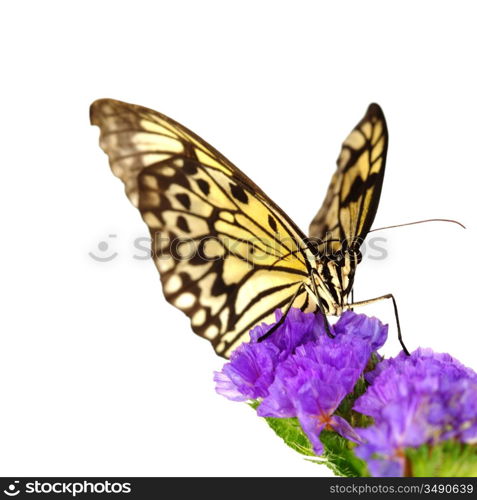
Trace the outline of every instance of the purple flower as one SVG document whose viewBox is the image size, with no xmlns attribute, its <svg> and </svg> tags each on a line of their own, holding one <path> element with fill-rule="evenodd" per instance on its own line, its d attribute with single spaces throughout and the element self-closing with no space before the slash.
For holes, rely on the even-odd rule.
<svg viewBox="0 0 477 500">
<path fill-rule="evenodd" d="M 259 416 L 270 417 L 298 417 L 301 425 L 313 445 L 315 453 L 320 454 L 324 451 L 319 438 L 322 429 L 332 429 L 351 440 L 358 442 L 359 437 L 346 420 L 334 414 L 343 399 L 352 391 L 368 360 L 371 352 L 370 346 L 358 337 L 341 335 L 333 339 L 323 335 L 316 340 L 298 347 L 294 355 L 292 355 L 277 368 L 275 379 L 269 389 L 269 394 L 260 405 L 257 411 Z"/>
<path fill-rule="evenodd" d="M 334 326 L 333 330 L 336 335 L 350 335 L 359 336 L 369 344 L 371 348 L 371 351 L 376 351 L 383 346 L 387 339 L 388 329 L 388 325 L 384 325 L 376 318 L 367 316 L 363 314 L 357 314 L 349 310 L 343 313 L 336 324 Z"/>
<path fill-rule="evenodd" d="M 269 337 L 258 343 L 259 338 L 266 334 L 273 325 L 267 325 L 263 323 L 250 331 L 251 342 L 240 345 L 232 354 L 229 363 L 225 364 L 221 372 L 215 372 L 216 392 L 232 400 L 239 401 L 262 398 L 268 395 L 268 388 L 274 379 L 277 365 L 288 357 L 299 345 L 317 338 L 320 335 L 324 334 L 323 318 L 312 313 L 304 313 L 298 309 L 291 309 L 281 327 Z M 275 314 L 277 323 L 282 316 L 281 310 L 277 310 Z"/>
<path fill-rule="evenodd" d="M 343 387 L 335 383 L 328 386 L 323 386 L 323 381 L 317 378 L 313 378 L 308 381 L 298 392 L 295 399 L 295 404 L 297 411 L 297 415 L 302 428 L 312 443 L 314 452 L 320 456 L 324 451 L 323 446 L 319 438 L 322 430 L 333 430 L 349 440 L 359 443 L 360 437 L 348 422 L 343 418 L 334 414 L 346 394 L 343 397 Z"/>
<path fill-rule="evenodd" d="M 347 421 L 335 413 L 344 398 L 352 392 L 367 363 L 372 352 L 383 344 L 387 335 L 387 328 L 379 320 L 347 311 L 332 328 L 335 338 L 331 338 L 326 334 L 323 315 L 304 313 L 298 309 L 291 309 L 282 326 L 263 342 L 257 342 L 273 325 L 259 325 L 250 332 L 251 341 L 241 345 L 233 352 L 229 363 L 225 364 L 221 372 L 215 373 L 216 391 L 234 401 L 262 399 L 258 412 L 259 416 L 284 418 L 297 417 L 313 445 L 315 452 L 320 455 L 324 450 L 319 438 L 322 429 L 334 430 L 352 441 L 359 442 L 360 438 Z M 282 318 L 282 311 L 276 310 L 276 322 Z"/>
<path fill-rule="evenodd" d="M 403 449 L 397 447 L 393 448 L 389 446 L 389 442 L 394 439 L 393 431 L 387 423 L 378 426 L 374 426 L 362 430 L 359 434 L 365 443 L 355 449 L 356 455 L 366 461 L 368 466 L 369 472 L 373 477 L 398 477 L 402 476 L 405 469 L 405 457 Z"/>
<path fill-rule="evenodd" d="M 410 357 L 401 352 L 397 357 L 380 362 L 374 371 L 365 376 L 371 384 L 367 391 L 355 403 L 354 410 L 374 418 L 375 426 L 359 430 L 359 434 L 366 442 L 355 450 L 357 455 L 367 460 L 372 475 L 402 475 L 405 471 L 404 449 L 408 447 L 417 447 L 423 444 L 431 444 L 450 439 L 457 439 L 464 442 L 477 442 L 477 374 L 447 354 L 434 353 L 431 349 L 417 349 Z"/>
<path fill-rule="evenodd" d="M 433 428 L 427 424 L 422 412 L 422 401 L 416 394 L 405 399 L 390 403 L 383 408 L 381 414 L 379 422 L 375 425 L 364 429 L 355 429 L 364 443 L 356 449 L 356 455 L 367 461 L 370 472 L 373 476 L 402 476 L 405 470 L 405 455 L 404 450 L 409 447 L 418 447 L 433 436 Z"/>
<path fill-rule="evenodd" d="M 319 314 L 305 313 L 298 309 L 291 309 L 281 327 L 269 337 L 259 343 L 258 339 L 267 333 L 273 325 L 261 324 L 250 331 L 251 342 L 240 345 L 233 353 L 229 362 L 224 366 L 221 372 L 217 372 L 214 377 L 217 392 L 234 401 L 244 401 L 250 399 L 265 398 L 268 394 L 268 390 L 275 377 L 276 368 L 293 355 L 298 347 L 311 343 L 315 343 L 320 339 L 326 337 L 329 341 L 329 356 L 333 356 L 333 339 L 329 339 L 326 333 L 323 316 Z M 375 318 L 369 318 L 364 315 L 359 315 L 351 311 L 346 311 L 332 328 L 336 337 L 359 338 L 372 350 L 379 348 L 385 341 L 388 327 Z M 280 309 L 275 312 L 277 322 L 283 317 Z M 369 353 L 364 356 L 369 358 Z"/>
<path fill-rule="evenodd" d="M 324 321 L 322 315 L 310 313 L 304 313 L 300 309 L 292 308 L 288 313 L 283 325 L 274 333 L 262 341 L 262 343 L 274 345 L 278 350 L 278 357 L 280 361 L 285 360 L 289 355 L 293 353 L 298 346 L 310 341 L 315 340 L 321 335 L 325 333 Z M 258 339 L 267 333 L 273 325 L 267 325 L 263 323 L 250 331 L 251 342 L 256 343 Z M 279 309 L 275 311 L 276 323 L 283 317 L 283 312 Z"/>
<path fill-rule="evenodd" d="M 216 391 L 229 399 L 236 401 L 242 401 L 264 397 L 268 394 L 268 388 L 273 381 L 275 374 L 275 369 L 278 362 L 279 355 L 279 351 L 277 347 L 270 343 L 263 342 L 259 343 L 242 344 L 231 355 L 230 362 L 225 364 L 221 372 L 216 372 L 213 379 L 216 383 Z"/>
</svg>

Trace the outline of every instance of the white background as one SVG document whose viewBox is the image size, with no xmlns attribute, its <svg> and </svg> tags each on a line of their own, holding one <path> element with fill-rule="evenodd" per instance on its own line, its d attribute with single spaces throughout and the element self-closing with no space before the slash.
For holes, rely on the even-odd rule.
<svg viewBox="0 0 477 500">
<path fill-rule="evenodd" d="M 357 274 L 355 298 L 359 300 L 393 291 L 398 300 L 404 334 L 409 348 L 428 346 L 451 353 L 476 370 L 475 285 L 476 119 L 477 113 L 475 53 L 477 39 L 472 2 L 406 1 L 189 2 L 185 1 L 13 2 L 3 5 L 0 17 L 1 67 L 1 251 L 0 475 L 329 475 L 328 469 L 311 464 L 285 446 L 246 405 L 230 402 L 215 394 L 211 373 L 223 364 L 206 342 L 191 333 L 187 318 L 164 301 L 153 262 L 134 260 L 133 239 L 148 233 L 97 145 L 98 129 L 89 126 L 88 106 L 96 98 L 111 97 L 155 108 L 185 124 L 220 150 L 260 185 L 304 230 L 321 203 L 342 140 L 373 100 L 379 103 L 387 116 L 390 138 L 386 178 L 375 227 L 433 217 L 459 218 L 469 229 L 435 223 L 376 233 L 387 238 L 388 259 L 362 262 Z M 365 311 L 393 324 L 384 354 L 398 353 L 391 304 L 378 304 Z M 108 263 L 97 263 L 87 255 L 104 239 L 119 256 Z"/>
</svg>

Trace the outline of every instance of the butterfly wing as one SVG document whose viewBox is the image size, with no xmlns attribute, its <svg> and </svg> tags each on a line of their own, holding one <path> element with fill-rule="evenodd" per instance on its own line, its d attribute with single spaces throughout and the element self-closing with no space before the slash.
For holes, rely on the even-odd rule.
<svg viewBox="0 0 477 500">
<path fill-rule="evenodd" d="M 283 211 L 266 196 L 262 190 L 221 154 L 196 135 L 175 121 L 150 109 L 109 99 L 94 101 L 91 107 L 91 123 L 100 127 L 100 145 L 108 156 L 113 173 L 123 181 L 127 195 L 140 212 L 151 233 L 153 256 L 160 274 L 165 298 L 190 317 L 193 331 L 209 340 L 219 354 L 227 357 L 236 346 L 248 338 L 248 330 L 261 321 L 272 321 L 275 310 L 288 304 L 308 276 L 311 257 L 304 236 Z M 292 305 L 307 310 L 314 308 L 306 292 L 300 291 Z"/>
<path fill-rule="evenodd" d="M 337 169 L 330 184 L 323 204 L 319 211 L 310 224 L 309 233 L 310 237 L 321 241 L 320 248 L 322 253 L 335 253 L 343 249 L 351 247 L 356 248 L 361 244 L 373 223 L 379 202 L 384 175 L 386 155 L 388 143 L 388 135 L 384 115 L 378 104 L 371 104 L 363 118 L 351 132 L 343 143 L 340 155 L 337 161 Z"/>
</svg>

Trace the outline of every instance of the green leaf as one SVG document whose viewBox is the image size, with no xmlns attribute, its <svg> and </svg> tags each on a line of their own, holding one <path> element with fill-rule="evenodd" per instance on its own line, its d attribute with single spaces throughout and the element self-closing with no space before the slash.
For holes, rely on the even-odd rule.
<svg viewBox="0 0 477 500">
<path fill-rule="evenodd" d="M 297 418 L 275 418 L 267 417 L 265 419 L 272 430 L 290 447 L 303 455 L 315 457 L 312 447 L 310 442 L 302 430 Z"/>
<path fill-rule="evenodd" d="M 332 431 L 322 431 L 320 435 L 320 439 L 324 446 L 325 450 L 323 456 L 326 461 L 325 463 L 336 475 L 347 477 L 363 477 L 368 475 L 366 463 L 354 454 L 355 444 Z"/>
<path fill-rule="evenodd" d="M 320 437 L 325 449 L 323 455 L 318 457 L 314 454 L 312 445 L 301 427 L 297 418 L 276 418 L 266 417 L 265 419 L 270 428 L 290 447 L 299 453 L 307 457 L 308 460 L 318 464 L 323 464 L 330 468 L 336 475 L 350 477 L 359 477 L 366 474 L 366 464 L 361 460 L 355 456 L 353 452 L 354 444 L 332 431 L 322 431 Z M 249 404 L 254 409 L 258 408 L 259 402 L 255 401 Z"/>
<path fill-rule="evenodd" d="M 285 443 L 299 453 L 308 456 L 316 456 L 313 452 L 312 446 L 302 429 L 297 418 L 278 418 L 266 417 L 264 418 L 269 426 L 278 436 L 282 438 Z M 261 402 L 258 401 L 253 401 L 248 404 L 256 410 Z"/>
<path fill-rule="evenodd" d="M 434 445 L 424 445 L 418 448 L 409 448 L 405 451 L 408 468 L 408 474 L 414 477 L 477 477 L 477 446 L 454 441 L 447 441 Z"/>
</svg>

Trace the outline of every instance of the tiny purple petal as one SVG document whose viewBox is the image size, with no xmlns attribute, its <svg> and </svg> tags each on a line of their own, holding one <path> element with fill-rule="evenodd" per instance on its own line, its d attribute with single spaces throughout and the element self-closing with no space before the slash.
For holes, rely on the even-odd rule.
<svg viewBox="0 0 477 500">
<path fill-rule="evenodd" d="M 257 410 L 258 415 L 264 417 L 274 417 L 281 418 L 296 417 L 296 410 L 294 402 L 294 398 L 295 388 L 304 384 L 308 375 L 306 371 L 301 366 L 300 360 L 293 356 L 278 366 L 275 379 L 269 388 L 269 394 L 261 403 Z"/>
<path fill-rule="evenodd" d="M 233 401 L 242 402 L 247 400 L 248 398 L 238 391 L 237 386 L 232 382 L 228 376 L 221 372 L 214 372 L 214 382 L 216 382 L 216 387 L 215 389 L 217 393 Z"/>
<path fill-rule="evenodd" d="M 392 442 L 392 436 L 388 425 L 379 425 L 360 430 L 360 438 L 366 442 L 355 449 L 356 455 L 366 461 L 371 475 L 375 477 L 400 477 L 404 475 L 404 465 L 405 467 L 404 455 L 400 453 L 398 448 L 393 447 Z"/>
<path fill-rule="evenodd" d="M 387 339 L 388 331 L 388 325 L 384 325 L 381 321 L 376 318 L 367 316 L 363 314 L 357 314 L 349 310 L 343 313 L 335 325 L 333 330 L 336 335 L 348 335 L 357 336 L 363 339 L 370 345 L 371 351 L 376 351 L 383 346 Z"/>
<path fill-rule="evenodd" d="M 326 426 L 326 424 L 320 421 L 317 417 L 308 415 L 299 419 L 301 426 L 303 430 L 306 434 L 312 445 L 314 453 L 318 456 L 323 454 L 324 448 L 322 443 L 319 438 L 322 431 Z"/>
<path fill-rule="evenodd" d="M 294 353 L 296 348 L 303 344 L 314 340 L 325 332 L 323 319 L 321 315 L 316 315 L 313 313 L 304 313 L 299 309 L 291 308 L 284 322 L 273 334 L 262 341 L 265 344 L 269 344 L 273 345 L 278 349 L 280 362 L 284 360 L 290 355 Z M 274 325 L 261 324 L 250 331 L 251 342 L 255 343 L 271 329 Z M 283 315 L 282 311 L 278 309 L 275 313 L 277 323 L 281 319 Z"/>
<path fill-rule="evenodd" d="M 235 386 L 237 392 L 243 395 L 244 399 L 256 399 L 261 397 L 265 397 L 268 393 L 268 389 L 274 378 L 275 370 L 278 359 L 278 354 L 276 346 L 261 343 L 257 344 L 242 344 L 238 349 L 233 352 L 230 362 L 225 364 L 221 372 L 230 382 L 224 387 L 224 378 L 220 380 L 220 384 L 216 388 L 217 392 L 231 399 L 230 394 L 233 394 L 233 400 L 238 401 L 237 397 L 234 392 L 231 392 L 231 385 Z"/>
<path fill-rule="evenodd" d="M 356 443 L 362 443 L 362 438 L 354 428 L 350 425 L 348 421 L 341 417 L 336 415 L 331 417 L 330 426 L 339 434 L 347 439 Z"/>
<path fill-rule="evenodd" d="M 374 477 L 402 477 L 404 473 L 405 461 L 404 457 L 394 457 L 386 460 L 370 459 L 367 461 L 370 474 Z"/>
</svg>

